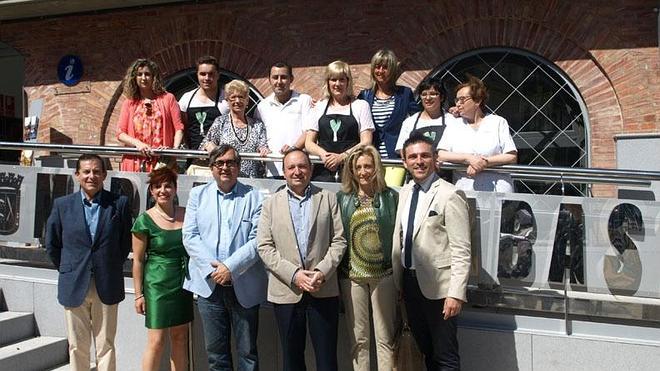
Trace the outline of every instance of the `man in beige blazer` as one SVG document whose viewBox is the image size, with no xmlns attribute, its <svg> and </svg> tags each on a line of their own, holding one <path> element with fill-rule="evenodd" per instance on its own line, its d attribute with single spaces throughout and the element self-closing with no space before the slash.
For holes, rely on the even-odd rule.
<svg viewBox="0 0 660 371">
<path fill-rule="evenodd" d="M 308 155 L 300 149 L 293 149 L 285 154 L 283 161 L 286 186 L 264 202 L 258 229 L 258 252 L 269 272 L 268 299 L 273 304 L 283 352 L 283 367 L 285 371 L 306 369 L 304 357 L 306 338 L 306 326 L 309 325 L 310 335 L 314 348 L 317 370 L 337 371 L 338 286 L 335 272 L 346 249 L 346 242 L 343 236 L 343 227 L 335 194 L 310 184 L 312 166 Z"/>
<path fill-rule="evenodd" d="M 460 370 L 457 336 L 457 317 L 465 300 L 470 264 L 470 222 L 465 194 L 451 184 L 439 178 L 436 173 L 437 154 L 433 150 L 433 142 L 421 134 L 413 134 L 404 144 L 402 153 L 405 168 L 411 173 L 413 180 L 401 189 L 393 240 L 392 259 L 395 284 L 402 291 L 410 326 L 417 344 L 424 355 L 428 370 Z"/>
</svg>

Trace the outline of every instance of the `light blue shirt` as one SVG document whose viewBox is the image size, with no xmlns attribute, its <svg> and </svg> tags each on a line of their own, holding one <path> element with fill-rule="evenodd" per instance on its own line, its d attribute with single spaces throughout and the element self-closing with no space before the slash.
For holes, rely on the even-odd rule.
<svg viewBox="0 0 660 371">
<path fill-rule="evenodd" d="M 217 194 L 217 199 L 218 205 L 217 209 L 219 214 L 217 218 L 219 225 L 219 232 L 218 245 L 216 253 L 216 258 L 221 262 L 227 259 L 231 244 L 232 244 L 231 235 L 232 223 L 236 221 L 232 221 L 235 205 L 235 192 L 236 184 L 229 193 L 225 193 L 218 187 Z"/>
<path fill-rule="evenodd" d="M 307 254 L 309 230 L 309 223 L 311 204 L 311 187 L 308 186 L 303 197 L 296 195 L 292 190 L 287 187 L 287 191 L 290 213 L 302 262 L 304 261 Z"/>
<path fill-rule="evenodd" d="M 91 201 L 91 202 L 87 200 L 85 192 L 81 191 L 80 190 L 87 228 L 90 234 L 92 242 L 94 241 L 95 235 L 97 229 L 99 217 L 100 196 L 102 191 L 97 192 Z"/>
</svg>

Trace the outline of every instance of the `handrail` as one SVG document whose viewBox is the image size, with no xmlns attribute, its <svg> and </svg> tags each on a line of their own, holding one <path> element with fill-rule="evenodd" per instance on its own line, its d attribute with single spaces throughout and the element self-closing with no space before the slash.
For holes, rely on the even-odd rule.
<svg viewBox="0 0 660 371">
<path fill-rule="evenodd" d="M 498 165 L 500 166 L 489 167 L 488 171 L 511 174 L 514 179 L 538 181 L 581 183 L 602 183 L 632 186 L 640 186 L 649 187 L 652 181 L 660 181 L 660 171 L 649 171 L 622 169 L 588 168 L 577 168 L 546 166 L 520 165 Z M 0 149 L 7 150 L 41 150 L 65 153 L 92 153 L 110 156 L 118 156 L 126 154 L 138 155 L 140 151 L 133 147 L 88 145 L 75 145 L 44 143 L 0 142 Z M 173 149 L 155 149 L 152 151 L 156 154 L 181 158 L 205 158 L 209 155 L 206 151 Z M 249 160 L 258 160 L 270 162 L 282 160 L 282 154 L 269 154 L 265 158 L 254 152 L 241 153 L 241 158 Z M 443 163 L 442 169 L 465 171 L 465 165 Z M 402 167 L 401 160 L 382 159 L 383 166 Z M 313 163 L 322 163 L 321 159 L 317 156 L 310 156 Z"/>
</svg>

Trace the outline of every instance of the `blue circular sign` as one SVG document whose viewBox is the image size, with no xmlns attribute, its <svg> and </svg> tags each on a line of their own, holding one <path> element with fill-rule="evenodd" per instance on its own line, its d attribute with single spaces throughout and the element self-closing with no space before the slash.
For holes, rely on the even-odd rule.
<svg viewBox="0 0 660 371">
<path fill-rule="evenodd" d="M 79 57 L 74 55 L 66 55 L 60 59 L 57 70 L 58 76 L 58 80 L 64 84 L 68 86 L 73 86 L 77 84 L 80 80 L 83 74 L 83 66 L 81 61 Z"/>
</svg>

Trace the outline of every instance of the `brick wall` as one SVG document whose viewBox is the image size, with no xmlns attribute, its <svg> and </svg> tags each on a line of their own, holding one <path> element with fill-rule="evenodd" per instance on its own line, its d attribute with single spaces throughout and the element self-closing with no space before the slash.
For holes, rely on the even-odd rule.
<svg viewBox="0 0 660 371">
<path fill-rule="evenodd" d="M 270 93 L 266 79 L 269 62 L 285 59 L 294 65 L 295 88 L 319 97 L 323 66 L 337 58 L 351 63 L 358 88 L 369 85 L 368 63 L 374 51 L 385 46 L 396 51 L 407 69 L 399 83 L 413 87 L 434 68 L 456 55 L 475 48 L 499 46 L 520 48 L 537 54 L 555 63 L 569 76 L 586 102 L 590 123 L 590 154 L 592 167 L 614 167 L 616 163 L 613 136 L 619 133 L 660 132 L 658 74 L 660 70 L 657 34 L 656 2 L 652 0 L 602 1 L 541 0 L 495 1 L 464 0 L 459 1 L 356 1 L 347 6 L 345 2 L 321 1 L 256 2 L 246 1 L 193 3 L 4 23 L 0 25 L 0 40 L 14 48 L 25 57 L 25 84 L 29 100 L 41 99 L 45 101 L 39 141 L 88 144 L 115 143 L 115 129 L 121 98 L 118 91 L 124 71 L 134 58 L 145 57 L 157 60 L 166 76 L 191 67 L 198 56 L 208 53 L 217 56 L 223 67 L 250 80 L 264 94 Z M 86 66 L 81 85 L 68 89 L 56 80 L 56 64 L 64 54 L 78 54 Z M 614 196 L 614 188 L 599 186 L 594 193 L 599 196 Z"/>
</svg>

